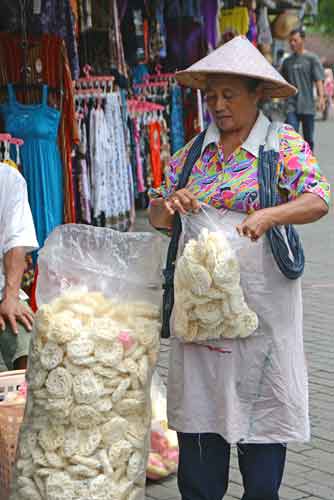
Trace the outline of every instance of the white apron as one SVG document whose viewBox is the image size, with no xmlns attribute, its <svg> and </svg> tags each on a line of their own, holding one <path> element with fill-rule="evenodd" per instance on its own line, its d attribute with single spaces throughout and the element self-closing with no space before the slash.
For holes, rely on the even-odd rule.
<svg viewBox="0 0 334 500">
<path fill-rule="evenodd" d="M 303 329 L 301 280 L 288 280 L 280 271 L 273 257 L 267 238 L 263 236 L 257 243 L 248 242 L 238 253 L 241 271 L 241 282 L 248 305 L 259 315 L 259 329 L 247 339 L 224 339 L 207 343 L 227 353 L 198 344 L 184 344 L 177 338 L 171 336 L 171 346 L 168 383 L 168 417 L 170 429 L 187 433 L 218 433 L 230 443 L 278 443 L 309 440 L 310 434 L 308 407 L 308 386 L 306 365 L 303 347 Z M 227 223 L 237 225 L 244 219 L 245 213 L 227 212 L 224 216 Z"/>
</svg>

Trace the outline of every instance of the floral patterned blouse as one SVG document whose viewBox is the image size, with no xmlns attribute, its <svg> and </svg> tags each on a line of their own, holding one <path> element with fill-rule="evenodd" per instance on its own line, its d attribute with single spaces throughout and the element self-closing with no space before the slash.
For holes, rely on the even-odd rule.
<svg viewBox="0 0 334 500">
<path fill-rule="evenodd" d="M 188 182 L 187 188 L 202 202 L 213 206 L 218 209 L 225 208 L 241 212 L 249 213 L 260 208 L 258 174 L 257 166 L 258 162 L 258 151 L 260 146 L 264 141 L 270 123 L 261 112 L 248 139 L 226 159 L 223 150 L 219 142 L 219 135 L 214 129 L 214 125 L 210 126 L 205 137 L 201 155 L 194 166 Z M 291 126 L 284 124 L 280 131 L 280 158 L 277 168 L 279 195 L 281 203 L 293 200 L 303 193 L 312 193 L 318 195 L 329 204 L 330 200 L 330 187 L 326 179 L 321 173 L 317 162 L 309 146 L 304 140 Z M 151 197 L 161 196 L 166 197 L 170 196 L 177 187 L 179 175 L 183 167 L 190 148 L 194 139 L 174 155 L 165 174 L 165 181 L 159 190 L 151 190 Z"/>
</svg>

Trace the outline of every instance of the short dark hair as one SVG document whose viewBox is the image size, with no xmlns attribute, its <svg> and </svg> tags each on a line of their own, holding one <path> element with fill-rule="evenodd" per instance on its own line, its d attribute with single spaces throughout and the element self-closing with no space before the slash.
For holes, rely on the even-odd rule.
<svg viewBox="0 0 334 500">
<path fill-rule="evenodd" d="M 262 80 L 254 78 L 248 77 L 244 77 L 245 84 L 247 88 L 247 90 L 251 93 L 255 92 L 258 87 L 262 82 Z"/>
<path fill-rule="evenodd" d="M 290 33 L 290 37 L 291 36 L 298 34 L 299 34 L 302 39 L 305 39 L 306 37 L 306 33 L 303 27 L 293 29 Z"/>
</svg>

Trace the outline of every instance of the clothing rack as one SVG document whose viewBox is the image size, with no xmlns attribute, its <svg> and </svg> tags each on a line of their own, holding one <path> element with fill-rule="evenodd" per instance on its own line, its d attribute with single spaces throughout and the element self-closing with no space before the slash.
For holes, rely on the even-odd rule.
<svg viewBox="0 0 334 500">
<path fill-rule="evenodd" d="M 147 82 L 158 80 L 156 81 L 174 80 L 175 82 L 175 73 L 162 73 L 161 70 L 162 66 L 158 64 L 155 68 L 155 73 L 153 74 L 146 75 L 144 78 L 144 83 L 149 83 Z"/>
<path fill-rule="evenodd" d="M 10 146 L 16 146 L 16 163 L 18 167 L 20 164 L 20 156 L 19 149 L 24 143 L 23 139 L 13 137 L 11 134 L 7 133 L 0 133 L 0 147 L 2 143 L 4 145 L 3 156 L 3 160 L 6 161 L 10 160 Z M 1 146 L 0 149 L 2 149 Z"/>
<path fill-rule="evenodd" d="M 110 76 L 95 76 L 97 77 L 78 78 L 80 79 L 73 81 L 74 91 L 82 90 L 96 89 L 100 88 L 102 91 L 108 88 L 113 91 L 114 81 L 114 77 Z"/>
<path fill-rule="evenodd" d="M 102 76 L 92 75 L 93 69 L 90 65 L 86 64 L 83 68 L 82 71 L 85 76 L 78 79 L 73 82 L 74 90 L 82 89 L 99 88 L 106 91 L 108 88 L 112 91 L 113 89 L 115 78 L 114 76 L 108 75 Z"/>
<path fill-rule="evenodd" d="M 133 85 L 133 90 L 143 90 L 151 88 L 162 88 L 166 89 L 171 84 L 176 83 L 175 73 L 161 73 L 161 65 L 157 65 L 155 68 L 156 73 L 147 75 L 144 78 L 144 82 L 142 83 Z M 203 114 L 202 95 L 200 90 L 197 90 L 197 99 L 198 119 L 200 131 L 204 131 L 204 119 Z"/>
<path fill-rule="evenodd" d="M 128 230 L 131 224 L 134 210 L 132 175 L 129 164 L 127 144 L 126 116 L 122 107 L 123 101 L 121 91 L 114 89 L 114 77 L 110 75 L 106 76 L 99 76 L 91 75 L 92 68 L 87 66 L 82 69 L 85 76 L 73 81 L 76 116 L 79 134 L 79 143 L 73 152 L 72 165 L 76 205 L 76 218 L 80 223 L 91 224 L 101 227 L 109 227 L 122 231 Z"/>
<path fill-rule="evenodd" d="M 14 145 L 22 146 L 24 143 L 23 139 L 12 137 L 11 134 L 5 133 L 0 133 L 0 142 L 4 143 L 8 143 Z"/>
<path fill-rule="evenodd" d="M 87 101 L 87 99 L 92 98 L 97 99 L 97 104 L 100 108 L 103 99 L 114 90 L 114 76 L 90 76 L 88 73 L 88 76 L 80 78 L 73 82 L 74 91 L 74 95 L 75 103 L 82 100 Z M 80 118 L 81 114 L 80 109 L 77 112 L 77 118 Z"/>
<path fill-rule="evenodd" d="M 127 102 L 128 109 L 130 113 L 134 112 L 138 113 L 142 113 L 158 111 L 164 111 L 165 107 L 162 105 L 157 104 L 146 101 L 134 99 L 128 99 Z"/>
<path fill-rule="evenodd" d="M 145 83 L 134 84 L 133 87 L 135 89 L 156 88 L 167 88 L 169 84 L 169 82 L 168 81 L 164 81 L 152 82 L 149 81 Z"/>
<path fill-rule="evenodd" d="M 3 133 L 1 133 L 0 136 L 0 142 L 8 142 L 11 138 L 12 137 L 11 134 Z"/>
<path fill-rule="evenodd" d="M 74 90 L 74 94 L 75 100 L 90 97 L 100 98 L 105 97 L 111 92 L 112 92 L 112 89 L 97 87 L 94 87 L 90 88 L 75 88 Z"/>
<path fill-rule="evenodd" d="M 143 89 L 154 88 L 158 87 L 167 88 L 171 82 L 169 81 L 174 80 L 175 82 L 175 73 L 159 73 L 159 66 L 157 66 L 157 73 L 152 75 L 147 75 L 146 82 L 140 84 L 136 84 L 132 87 L 135 89 Z M 203 105 L 202 104 L 202 95 L 200 90 L 197 90 L 197 98 L 198 120 L 201 133 L 204 129 Z M 160 81 L 149 81 L 155 79 Z"/>
</svg>

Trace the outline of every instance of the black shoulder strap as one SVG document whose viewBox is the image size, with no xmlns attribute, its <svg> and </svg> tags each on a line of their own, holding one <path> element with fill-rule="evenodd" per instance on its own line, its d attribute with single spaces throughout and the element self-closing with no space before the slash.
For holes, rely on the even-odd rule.
<svg viewBox="0 0 334 500">
<path fill-rule="evenodd" d="M 191 173 L 193 167 L 196 162 L 200 156 L 206 132 L 205 130 L 199 134 L 194 141 L 189 151 L 183 168 L 181 172 L 178 184 L 177 189 L 182 189 L 186 186 Z"/>
<path fill-rule="evenodd" d="M 173 224 L 171 240 L 170 241 L 167 254 L 166 266 L 164 270 L 164 287 L 162 329 L 162 337 L 167 339 L 170 335 L 169 323 L 174 303 L 174 279 L 175 263 L 178 251 L 178 246 L 182 228 L 181 220 L 179 214 L 176 213 Z M 194 165 L 200 156 L 203 143 L 206 131 L 202 131 L 196 138 L 189 151 L 184 165 L 180 175 L 179 181 L 177 186 L 177 190 L 183 189 L 186 186 Z"/>
</svg>

